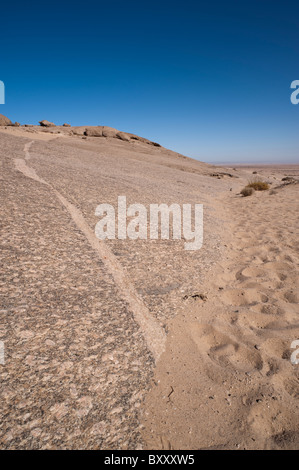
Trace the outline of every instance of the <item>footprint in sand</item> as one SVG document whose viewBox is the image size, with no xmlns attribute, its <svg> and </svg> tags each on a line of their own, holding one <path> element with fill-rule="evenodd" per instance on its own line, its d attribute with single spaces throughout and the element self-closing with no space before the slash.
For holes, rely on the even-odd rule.
<svg viewBox="0 0 299 470">
<path fill-rule="evenodd" d="M 228 305 L 239 306 L 247 306 L 254 305 L 261 302 L 264 303 L 268 302 L 268 296 L 260 292 L 256 289 L 249 289 L 245 290 L 239 289 L 231 289 L 223 292 L 222 296 L 222 300 Z"/>
<path fill-rule="evenodd" d="M 260 281 L 259 282 L 259 283 L 264 280 L 282 281 L 287 279 L 287 276 L 283 274 L 276 271 L 272 271 L 267 269 L 264 269 L 264 265 L 263 267 L 259 266 L 260 267 L 247 267 L 240 271 L 245 278 L 254 278 Z"/>
<path fill-rule="evenodd" d="M 297 377 L 293 377 L 285 380 L 283 384 L 286 391 L 291 397 L 298 399 L 299 397 L 299 378 Z"/>
<path fill-rule="evenodd" d="M 284 298 L 287 302 L 292 303 L 298 303 L 299 301 L 299 297 L 297 293 L 298 292 L 292 291 L 294 290 L 290 290 L 284 293 Z"/>
<path fill-rule="evenodd" d="M 241 271 L 244 276 L 250 278 L 252 277 L 255 278 L 265 277 L 266 274 L 264 269 L 263 269 L 259 267 L 247 267 L 241 270 Z"/>
<path fill-rule="evenodd" d="M 266 368 L 268 369 L 265 373 L 267 377 L 270 377 L 279 373 L 280 369 L 280 368 L 279 364 L 277 360 L 273 358 L 271 358 L 266 362 L 265 367 Z"/>
<path fill-rule="evenodd" d="M 292 264 L 280 261 L 272 261 L 265 263 L 263 266 L 264 269 L 271 272 L 274 271 L 274 272 L 278 272 L 282 271 L 283 273 L 287 271 L 291 271 L 295 268 L 294 267 Z"/>
<path fill-rule="evenodd" d="M 287 356 L 289 359 L 290 353 L 289 345 L 286 339 L 275 337 L 269 337 L 271 338 L 266 338 L 262 343 L 260 347 L 261 351 L 268 355 L 267 356 L 273 360 L 273 358 L 280 359 L 285 359 Z"/>
<path fill-rule="evenodd" d="M 193 323 L 191 327 L 191 336 L 201 353 L 209 357 L 210 360 L 222 367 L 233 369 L 244 372 L 249 372 L 255 370 L 261 370 L 263 363 L 260 353 L 251 346 L 242 344 L 237 340 L 232 339 L 229 335 L 224 334 L 210 325 L 206 324 Z"/>
<path fill-rule="evenodd" d="M 269 335 L 268 330 L 283 329 L 288 328 L 289 324 L 284 319 L 279 321 L 277 319 L 278 317 L 277 310 L 270 310 L 267 312 L 261 313 L 261 308 L 260 304 L 250 308 L 250 310 L 239 313 L 237 317 L 236 322 L 240 328 L 245 329 L 249 329 L 256 332 L 260 337 L 263 333 Z"/>
<path fill-rule="evenodd" d="M 269 445 L 271 449 L 273 445 L 271 441 L 279 434 L 280 434 L 282 429 L 286 429 L 288 424 L 294 421 L 291 411 L 282 405 L 277 401 L 275 401 L 270 397 L 263 396 L 257 403 L 250 407 L 247 419 L 248 424 L 252 432 L 255 436 L 255 439 L 259 439 L 260 443 L 264 438 L 264 446 Z M 263 447 L 261 443 L 259 446 Z"/>
<path fill-rule="evenodd" d="M 260 304 L 253 306 L 252 309 L 257 312 L 262 314 L 269 315 L 279 316 L 284 315 L 285 311 L 280 307 L 278 305 L 270 304 Z"/>
</svg>

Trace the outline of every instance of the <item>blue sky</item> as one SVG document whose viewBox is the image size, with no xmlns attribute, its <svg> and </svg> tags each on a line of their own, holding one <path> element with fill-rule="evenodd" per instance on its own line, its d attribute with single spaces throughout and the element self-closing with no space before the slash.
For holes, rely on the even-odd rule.
<svg viewBox="0 0 299 470">
<path fill-rule="evenodd" d="M 106 125 L 146 137 L 174 150 L 204 161 L 217 162 L 299 162 L 299 106 L 290 104 L 291 82 L 299 78 L 299 3 L 294 1 L 225 1 L 204 2 L 187 0 L 183 2 L 155 1 L 74 1 L 53 2 L 7 2 L 1 5 L 0 52 L 0 78 L 6 85 L 6 104 L 0 106 L 0 112 L 14 121 L 36 124 L 39 120 L 47 119 L 58 124 L 68 122 L 74 125 Z"/>
</svg>

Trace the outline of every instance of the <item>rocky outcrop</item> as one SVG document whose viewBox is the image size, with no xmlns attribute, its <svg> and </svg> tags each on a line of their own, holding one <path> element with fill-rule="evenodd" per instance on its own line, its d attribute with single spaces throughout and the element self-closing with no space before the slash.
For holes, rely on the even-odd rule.
<svg viewBox="0 0 299 470">
<path fill-rule="evenodd" d="M 97 137 L 113 139 L 118 139 L 122 141 L 134 144 L 134 142 L 138 142 L 158 147 L 161 147 L 161 145 L 157 143 L 136 135 L 129 133 L 123 132 L 111 127 L 107 126 L 77 126 L 73 127 L 67 123 L 57 126 L 53 123 L 47 120 L 43 120 L 39 122 L 39 123 L 42 128 L 42 131 L 48 133 L 59 133 L 70 136 L 73 135 L 83 137 L 86 139 L 88 137 Z M 7 117 L 0 115 L 0 126 L 21 126 L 17 121 L 14 125 Z M 21 127 L 38 127 L 31 124 L 26 124 Z M 53 126 L 57 129 L 52 130 Z"/>
<path fill-rule="evenodd" d="M 115 138 L 117 133 L 119 132 L 118 130 L 110 127 L 104 126 L 102 126 L 103 137 L 108 137 Z"/>
<path fill-rule="evenodd" d="M 87 127 L 86 130 L 85 134 L 86 136 L 95 137 L 106 137 L 115 138 L 117 134 L 120 132 L 116 129 L 106 126 L 99 126 L 95 127 Z"/>
<path fill-rule="evenodd" d="M 133 134 L 126 133 L 110 127 L 106 126 L 98 126 L 96 127 L 86 127 L 84 133 L 85 136 L 94 137 L 103 137 L 116 138 L 127 142 L 138 141 L 151 145 L 158 147 L 162 147 L 159 144 Z M 82 135 L 81 133 L 78 135 Z"/>
<path fill-rule="evenodd" d="M 0 126 L 9 126 L 13 125 L 11 121 L 5 116 L 1 114 L 0 115 Z"/>
<path fill-rule="evenodd" d="M 118 132 L 116 135 L 117 138 L 124 141 L 130 141 L 130 137 L 128 136 L 129 135 L 123 132 Z"/>
<path fill-rule="evenodd" d="M 73 133 L 71 134 L 82 136 L 87 134 L 85 134 L 86 132 L 86 127 L 80 126 L 78 127 L 73 127 L 71 131 Z"/>
<path fill-rule="evenodd" d="M 57 126 L 53 123 L 46 120 L 43 120 L 39 122 L 40 126 L 45 127 L 55 127 Z"/>
<path fill-rule="evenodd" d="M 98 126 L 100 127 L 89 127 L 85 129 L 84 135 L 92 137 L 103 137 L 103 126 Z"/>
</svg>

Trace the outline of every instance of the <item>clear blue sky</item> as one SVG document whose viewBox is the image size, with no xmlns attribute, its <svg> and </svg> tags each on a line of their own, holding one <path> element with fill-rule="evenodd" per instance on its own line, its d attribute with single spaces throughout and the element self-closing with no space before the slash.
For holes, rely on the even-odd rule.
<svg viewBox="0 0 299 470">
<path fill-rule="evenodd" d="M 106 125 L 147 137 L 169 148 L 204 161 L 243 162 L 299 162 L 299 106 L 290 104 L 291 82 L 299 78 L 299 1 L 188 1 L 178 2 L 170 1 L 79 1 L 2 2 L 0 11 L 1 23 L 0 80 L 4 81 L 6 88 L 6 105 L 0 105 L 0 113 L 22 123 L 35 123 L 44 118 L 59 124 L 68 122 L 74 125 Z"/>
</svg>

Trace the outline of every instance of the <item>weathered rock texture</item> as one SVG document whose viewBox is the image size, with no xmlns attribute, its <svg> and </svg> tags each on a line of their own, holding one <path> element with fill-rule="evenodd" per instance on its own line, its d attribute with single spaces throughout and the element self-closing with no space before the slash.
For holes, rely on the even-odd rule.
<svg viewBox="0 0 299 470">
<path fill-rule="evenodd" d="M 57 126 L 53 123 L 46 120 L 43 120 L 39 122 L 40 126 L 45 127 L 55 127 Z"/>
<path fill-rule="evenodd" d="M 0 126 L 8 126 L 12 125 L 12 122 L 5 116 L 1 114 L 0 115 Z"/>
</svg>

